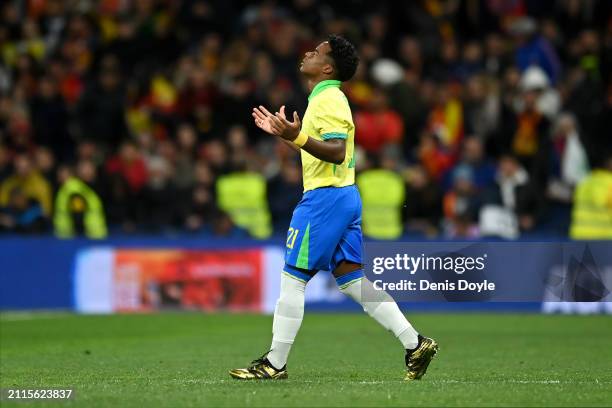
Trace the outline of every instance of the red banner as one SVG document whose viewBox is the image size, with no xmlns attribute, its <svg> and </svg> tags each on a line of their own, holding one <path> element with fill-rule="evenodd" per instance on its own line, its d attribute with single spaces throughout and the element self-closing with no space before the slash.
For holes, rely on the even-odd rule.
<svg viewBox="0 0 612 408">
<path fill-rule="evenodd" d="M 261 249 L 204 251 L 192 250 L 121 250 L 115 250 L 114 265 L 114 309 L 118 311 L 144 311 L 162 309 L 187 309 L 211 311 L 223 310 L 240 311 L 261 311 L 263 279 L 262 254 Z"/>
</svg>

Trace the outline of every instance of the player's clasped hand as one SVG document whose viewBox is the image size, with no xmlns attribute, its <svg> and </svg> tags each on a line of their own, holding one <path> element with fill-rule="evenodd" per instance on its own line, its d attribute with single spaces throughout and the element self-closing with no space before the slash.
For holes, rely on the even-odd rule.
<svg viewBox="0 0 612 408">
<path fill-rule="evenodd" d="M 285 105 L 281 106 L 280 111 L 273 114 L 262 105 L 253 109 L 252 115 L 257 126 L 266 132 L 273 135 L 278 136 L 286 140 L 291 141 L 295 140 L 299 134 L 301 127 L 301 122 L 297 112 L 293 112 L 293 122 L 287 121 L 285 113 Z"/>
</svg>

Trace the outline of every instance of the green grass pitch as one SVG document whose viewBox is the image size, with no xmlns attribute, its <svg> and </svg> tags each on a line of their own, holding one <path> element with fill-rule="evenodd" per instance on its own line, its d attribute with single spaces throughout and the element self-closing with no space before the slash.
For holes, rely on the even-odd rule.
<svg viewBox="0 0 612 408">
<path fill-rule="evenodd" d="M 148 315 L 85 316 L 44 314 L 31 316 L 5 313 L 0 318 L 0 386 L 4 388 L 32 388 L 71 387 L 75 389 L 75 400 L 52 404 L 58 406 L 107 407 L 256 406 L 268 407 L 317 406 L 609 406 L 612 402 L 612 318 L 603 316 L 558 316 L 491 314 L 408 314 L 414 325 L 425 334 L 437 339 L 441 348 L 422 381 L 403 383 L 403 351 L 394 337 L 362 314 L 306 314 L 288 365 L 289 380 L 273 382 L 242 382 L 230 379 L 227 373 L 228 368 L 243 366 L 266 351 L 271 337 L 271 317 L 255 315 L 172 313 Z M 12 406 L 41 406 L 40 402 L 29 404 L 21 402 Z"/>
</svg>

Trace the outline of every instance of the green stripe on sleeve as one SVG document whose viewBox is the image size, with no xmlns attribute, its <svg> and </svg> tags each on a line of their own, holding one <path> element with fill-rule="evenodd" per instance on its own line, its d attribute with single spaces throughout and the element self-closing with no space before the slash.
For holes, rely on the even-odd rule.
<svg viewBox="0 0 612 408">
<path fill-rule="evenodd" d="M 321 135 L 321 136 L 323 140 L 336 139 L 342 139 L 346 140 L 347 138 L 347 134 L 343 133 L 335 132 L 331 132 L 329 133 L 325 133 Z"/>
</svg>

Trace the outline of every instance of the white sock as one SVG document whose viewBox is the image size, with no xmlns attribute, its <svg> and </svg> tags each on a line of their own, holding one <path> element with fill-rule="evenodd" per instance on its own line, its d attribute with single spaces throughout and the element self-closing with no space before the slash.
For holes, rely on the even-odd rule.
<svg viewBox="0 0 612 408">
<path fill-rule="evenodd" d="M 366 313 L 372 317 L 386 329 L 392 332 L 398 339 L 405 349 L 413 349 L 417 347 L 418 343 L 418 334 L 416 331 L 400 310 L 393 298 L 383 291 L 375 290 L 372 284 L 366 277 L 363 277 L 340 287 L 340 290 L 361 305 Z"/>
<path fill-rule="evenodd" d="M 273 366 L 278 369 L 283 368 L 286 364 L 291 347 L 302 323 L 304 312 L 304 295 L 306 283 L 283 272 L 281 276 L 281 285 L 280 296 L 276 304 L 273 323 L 273 336 L 271 350 L 267 356 L 268 359 Z"/>
</svg>

